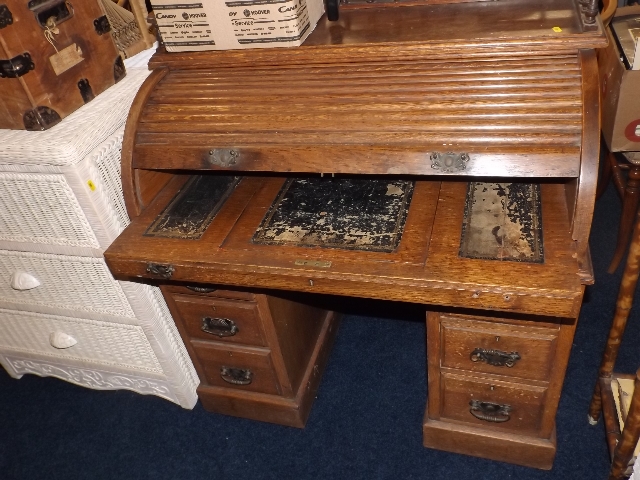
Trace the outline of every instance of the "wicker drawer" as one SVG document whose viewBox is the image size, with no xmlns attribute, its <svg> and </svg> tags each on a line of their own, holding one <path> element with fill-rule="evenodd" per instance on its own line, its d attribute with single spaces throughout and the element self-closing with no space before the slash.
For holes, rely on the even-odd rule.
<svg viewBox="0 0 640 480">
<path fill-rule="evenodd" d="M 163 371 L 141 327 L 107 322 L 26 312 L 0 309 L 0 346 L 2 350 L 49 357 L 66 360 L 81 360 L 99 365 L 151 372 L 161 374 Z"/>
<path fill-rule="evenodd" d="M 103 259 L 89 257 L 69 256 L 0 250 L 0 302 L 12 304 L 21 304 L 30 309 L 37 305 L 41 310 L 55 308 L 132 318 L 135 316 L 120 285 L 112 276 Z M 21 283 L 20 278 L 27 279 Z"/>
<path fill-rule="evenodd" d="M 253 302 L 228 300 L 224 299 L 182 295 L 172 295 L 190 338 L 212 341 L 218 341 L 259 346 L 266 346 L 257 304 Z"/>
<path fill-rule="evenodd" d="M 77 164 L 73 166 L 39 167 L 28 167 L 32 172 L 1 171 L 10 167 L 0 165 L 0 190 L 4 193 L 0 201 L 0 248 L 48 253 L 93 255 L 92 251 L 106 248 L 129 223 L 123 198 L 120 177 L 120 153 L 122 141 L 122 131 L 118 130 L 99 145 Z M 38 168 L 47 172 L 38 172 Z"/>
<path fill-rule="evenodd" d="M 469 423 L 478 426 L 515 431 L 521 434 L 536 434 L 539 430 L 544 407 L 546 388 L 542 387 L 466 376 L 442 372 L 442 387 L 441 418 Z M 497 411 L 496 406 L 508 406 L 506 411 Z M 473 401 L 477 402 L 476 408 L 472 405 Z"/>
<path fill-rule="evenodd" d="M 560 327 L 551 328 L 511 323 L 505 323 L 451 315 L 441 315 L 442 354 L 441 361 L 442 366 L 472 371 L 506 375 L 525 379 L 548 380 Z"/>
<path fill-rule="evenodd" d="M 281 390 L 272 364 L 270 351 L 265 349 L 251 348 L 239 348 L 234 346 L 222 347 L 197 341 L 191 342 L 204 371 L 205 379 L 200 379 L 212 386 L 225 387 L 263 393 L 281 395 Z"/>
<path fill-rule="evenodd" d="M 63 175 L 5 173 L 0 174 L 0 189 L 3 193 L 0 197 L 0 241 L 27 242 L 69 246 L 98 248 L 100 245 L 73 191 Z"/>
</svg>

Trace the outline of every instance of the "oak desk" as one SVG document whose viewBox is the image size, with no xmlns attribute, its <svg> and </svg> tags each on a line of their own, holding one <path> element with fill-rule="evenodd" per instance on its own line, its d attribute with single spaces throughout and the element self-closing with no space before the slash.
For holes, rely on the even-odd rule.
<svg viewBox="0 0 640 480">
<path fill-rule="evenodd" d="M 149 64 L 155 70 L 138 95 L 128 118 L 122 158 L 124 191 L 132 224 L 104 254 L 115 275 L 159 283 L 202 380 L 199 395 L 207 409 L 303 427 L 335 329 L 335 316 L 312 293 L 423 303 L 427 321 L 428 399 L 423 428 L 425 446 L 549 469 L 556 451 L 555 416 L 585 285 L 593 282 L 587 241 L 593 209 L 599 145 L 597 66 L 593 50 L 606 44 L 599 19 L 585 26 L 582 8 L 570 0 L 532 2 L 508 1 L 344 9 L 336 23 L 323 19 L 300 48 L 166 54 L 160 49 Z M 495 224 L 479 225 L 476 206 L 493 204 Z M 322 216 L 353 222 L 344 230 L 324 227 Z M 476 248 L 476 232 L 495 249 L 494 257 Z M 365 217 L 348 208 L 363 204 L 361 213 L 383 212 L 383 217 Z M 328 199 L 323 210 L 310 192 Z M 296 223 L 302 214 L 315 226 Z"/>
</svg>

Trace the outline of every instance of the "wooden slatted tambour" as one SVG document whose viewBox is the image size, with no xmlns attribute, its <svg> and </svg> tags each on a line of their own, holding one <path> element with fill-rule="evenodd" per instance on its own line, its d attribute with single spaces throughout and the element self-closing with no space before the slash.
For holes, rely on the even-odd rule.
<svg viewBox="0 0 640 480">
<path fill-rule="evenodd" d="M 170 71 L 159 81 L 144 108 L 137 125 L 134 168 L 167 168 L 212 169 L 208 153 L 216 148 L 231 148 L 239 153 L 236 163 L 227 167 L 235 170 L 316 172 L 325 168 L 331 173 L 440 174 L 444 172 L 432 168 L 429 157 L 432 152 L 461 151 L 470 155 L 464 174 L 483 176 L 489 175 L 551 177 L 575 177 L 579 174 L 582 125 L 582 98 L 579 63 L 576 56 L 560 56 L 536 60 L 435 62 L 395 63 L 391 64 L 367 63 L 354 67 L 329 65 L 289 68 L 223 68 L 204 71 Z M 325 162 L 328 154 L 333 158 L 330 165 Z M 158 158 L 157 148 L 162 148 L 164 154 Z"/>
</svg>

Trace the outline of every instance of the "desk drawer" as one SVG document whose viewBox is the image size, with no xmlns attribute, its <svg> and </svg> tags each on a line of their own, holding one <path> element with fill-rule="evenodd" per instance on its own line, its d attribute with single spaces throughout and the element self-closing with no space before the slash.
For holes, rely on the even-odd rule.
<svg viewBox="0 0 640 480">
<path fill-rule="evenodd" d="M 234 346 L 222 347 L 197 341 L 193 341 L 192 344 L 204 371 L 205 378 L 201 379 L 209 385 L 278 395 L 282 393 L 272 364 L 270 351 L 265 349 L 251 348 L 242 349 Z"/>
<path fill-rule="evenodd" d="M 217 286 L 208 284 L 192 284 L 194 285 L 182 286 L 171 285 L 166 288 L 173 293 L 203 296 L 207 297 L 224 298 L 240 300 L 254 300 L 256 296 L 254 293 L 246 291 L 235 290 L 231 290 L 226 287 L 218 288 Z"/>
<path fill-rule="evenodd" d="M 265 346 L 264 336 L 257 304 L 253 302 L 241 301 L 181 295 L 174 295 L 173 297 L 190 338 L 211 341 L 216 341 L 259 346 Z"/>
<path fill-rule="evenodd" d="M 441 418 L 459 421 L 487 428 L 509 430 L 522 434 L 536 434 L 539 430 L 544 407 L 546 388 L 542 387 L 460 375 L 442 372 L 442 389 Z"/>
<path fill-rule="evenodd" d="M 441 363 L 443 367 L 457 368 L 477 372 L 506 375 L 513 377 L 547 381 L 549 376 L 560 327 L 541 327 L 512 323 L 504 323 L 454 315 L 441 315 L 440 332 L 442 339 Z"/>
</svg>

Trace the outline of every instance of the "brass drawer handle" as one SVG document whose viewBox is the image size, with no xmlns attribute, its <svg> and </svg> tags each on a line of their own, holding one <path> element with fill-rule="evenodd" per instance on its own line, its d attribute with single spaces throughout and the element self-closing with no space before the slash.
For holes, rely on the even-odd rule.
<svg viewBox="0 0 640 480">
<path fill-rule="evenodd" d="M 186 288 L 195 292 L 200 293 L 209 293 L 213 292 L 217 290 L 217 288 L 211 287 L 203 287 L 191 286 L 187 286 Z"/>
<path fill-rule="evenodd" d="M 498 350 L 479 348 L 475 348 L 470 355 L 470 360 L 474 362 L 482 361 L 494 366 L 505 366 L 510 368 L 514 366 L 517 361 L 521 359 L 520 355 L 516 352 L 506 352 Z"/>
<path fill-rule="evenodd" d="M 507 404 L 498 404 L 490 402 L 484 402 L 477 400 L 472 400 L 469 402 L 470 408 L 470 413 L 475 417 L 481 420 L 494 423 L 503 423 L 508 421 L 510 417 L 511 406 Z"/>
<path fill-rule="evenodd" d="M 240 330 L 233 320 L 227 318 L 209 317 L 202 317 L 202 325 L 201 329 L 206 333 L 212 334 L 221 337 L 235 336 Z"/>
<path fill-rule="evenodd" d="M 223 366 L 220 371 L 220 375 L 225 382 L 236 385 L 247 385 L 251 384 L 252 380 L 253 374 L 249 369 L 242 369 L 234 368 Z"/>
</svg>

